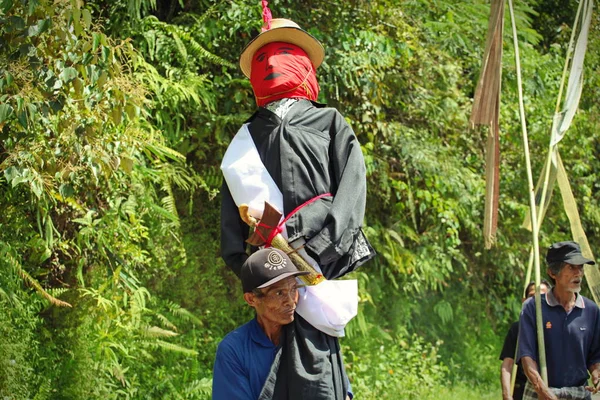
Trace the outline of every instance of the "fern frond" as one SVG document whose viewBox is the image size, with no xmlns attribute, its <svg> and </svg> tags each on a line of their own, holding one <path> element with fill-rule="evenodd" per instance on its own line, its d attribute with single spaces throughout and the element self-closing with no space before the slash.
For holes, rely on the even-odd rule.
<svg viewBox="0 0 600 400">
<path fill-rule="evenodd" d="M 106 311 L 112 308 L 118 309 L 119 307 L 112 301 L 102 296 L 94 289 L 79 289 L 83 297 L 88 296 L 92 298 L 96 301 L 98 307 L 100 307 L 105 311 Z"/>
<path fill-rule="evenodd" d="M 214 96 L 210 92 L 210 83 L 205 75 L 199 75 L 186 70 L 179 69 L 171 66 L 167 66 L 166 77 L 161 75 L 155 67 L 140 58 L 136 66 L 136 76 L 156 97 L 155 103 L 168 108 L 169 105 L 175 105 L 184 101 L 186 102 L 191 101 L 199 105 L 204 105 L 209 110 L 214 110 Z M 149 116 L 158 120 L 162 118 L 161 112 Z M 172 119 L 173 115 L 169 113 L 169 118 Z"/>
<path fill-rule="evenodd" d="M 161 340 L 157 340 L 154 342 L 148 344 L 154 344 L 160 348 L 170 351 L 174 352 L 188 355 L 193 356 L 197 356 L 198 352 L 194 350 L 186 348 L 182 346 L 167 342 Z"/>
<path fill-rule="evenodd" d="M 180 35 L 174 34 L 172 36 L 174 40 L 176 46 L 175 46 L 182 58 L 183 58 L 184 62 L 187 61 L 188 57 L 188 53 L 186 48 L 183 42 L 179 36 Z"/>
<path fill-rule="evenodd" d="M 150 292 L 144 287 L 139 287 L 134 291 L 130 304 L 134 307 L 140 310 L 145 310 L 146 308 L 146 299 L 150 299 L 151 297 Z"/>
<path fill-rule="evenodd" d="M 54 297 L 58 297 L 70 290 L 67 288 L 51 288 L 46 291 Z"/>
<path fill-rule="evenodd" d="M 150 57 L 150 58 L 153 62 L 156 52 L 156 47 L 157 38 L 156 31 L 154 30 L 144 31 L 143 35 L 146 40 L 146 42 L 148 46 L 148 53 Z"/>
<path fill-rule="evenodd" d="M 209 395 L 211 392 L 212 384 L 212 380 L 209 378 L 203 378 L 200 380 L 195 380 L 188 384 L 184 389 L 184 393 L 190 398 L 195 398 L 201 395 Z"/>
<path fill-rule="evenodd" d="M 178 41 L 185 40 L 189 46 L 191 55 L 197 58 L 210 60 L 213 63 L 231 68 L 236 68 L 236 65 L 210 52 L 200 45 L 192 36 L 189 32 L 187 32 L 177 25 L 168 24 L 159 20 L 155 16 L 150 16 L 145 18 L 147 25 L 153 28 L 161 30 L 171 35 L 175 41 L 177 47 L 179 46 Z M 186 52 L 186 58 L 187 56 L 187 50 Z"/>
<path fill-rule="evenodd" d="M 173 314 L 185 320 L 193 323 L 199 326 L 203 326 L 203 322 L 196 316 L 192 313 L 186 309 L 181 307 L 176 308 L 172 309 Z"/>
<path fill-rule="evenodd" d="M 50 383 L 52 381 L 49 379 L 46 380 L 42 379 L 39 387 L 36 394 L 33 398 L 33 400 L 45 400 L 51 398 L 52 387 Z"/>
<path fill-rule="evenodd" d="M 171 159 L 175 161 L 185 161 L 185 156 L 175 150 L 163 145 L 152 143 L 145 146 L 148 155 L 152 154 L 153 155 L 162 160 L 167 158 Z"/>
<path fill-rule="evenodd" d="M 155 326 L 151 326 L 153 327 L 148 327 L 146 328 L 144 333 L 148 336 L 153 337 L 172 337 L 180 335 L 178 333 L 171 330 L 162 329 L 162 328 Z"/>
<path fill-rule="evenodd" d="M 173 396 L 173 393 L 177 400 L 184 400 L 184 398 L 179 392 L 175 386 L 170 379 L 167 382 L 167 386 L 168 386 Z"/>
<path fill-rule="evenodd" d="M 149 206 L 152 210 L 166 219 L 172 222 L 178 223 L 179 221 L 178 217 L 166 209 L 155 204 L 150 204 Z"/>
<path fill-rule="evenodd" d="M 68 303 L 58 299 L 46 291 L 37 280 L 30 275 L 22 268 L 20 264 L 12 255 L 5 251 L 4 257 L 8 262 L 15 270 L 20 277 L 29 285 L 35 289 L 38 293 L 52 304 L 56 306 L 63 307 L 72 307 L 72 305 Z"/>
<path fill-rule="evenodd" d="M 161 321 L 164 326 L 174 331 L 177 331 L 177 327 L 165 316 L 163 314 L 157 313 L 156 315 L 159 320 Z"/>
</svg>

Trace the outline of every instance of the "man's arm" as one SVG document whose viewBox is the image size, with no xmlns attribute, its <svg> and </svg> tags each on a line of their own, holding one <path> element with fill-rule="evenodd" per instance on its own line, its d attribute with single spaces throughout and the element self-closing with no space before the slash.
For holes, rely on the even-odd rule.
<svg viewBox="0 0 600 400">
<path fill-rule="evenodd" d="M 228 267 L 239 277 L 242 265 L 248 257 L 245 240 L 248 238 L 249 228 L 240 218 L 238 209 L 232 197 L 226 182 L 224 180 L 221 189 L 221 255 Z"/>
<path fill-rule="evenodd" d="M 226 342 L 221 342 L 217 350 L 213 373 L 212 400 L 253 400 L 248 376 L 238 359 L 235 349 Z"/>
<path fill-rule="evenodd" d="M 330 135 L 331 139 L 329 152 L 330 156 L 330 170 L 332 174 L 332 184 L 336 190 L 332 204 L 321 230 L 307 241 L 306 247 L 310 255 L 322 265 L 334 262 L 348 252 L 355 236 L 362 225 L 366 206 L 366 168 L 360 144 L 351 128 L 340 113 L 336 111 L 336 116 L 332 123 Z"/>
<path fill-rule="evenodd" d="M 519 329 L 519 322 L 515 322 L 510 327 L 506 335 L 499 359 L 502 360 L 501 369 L 501 383 L 503 400 L 512 400 L 513 398 L 511 390 L 511 381 L 516 354 Z"/>
<path fill-rule="evenodd" d="M 501 383 L 503 400 L 513 400 L 511 389 L 511 378 L 512 370 L 514 363 L 514 359 L 507 357 L 502 361 L 501 368 Z"/>
<path fill-rule="evenodd" d="M 592 386 L 586 386 L 586 389 L 593 393 L 600 391 L 600 310 L 594 306 L 588 308 L 590 309 L 595 308 L 596 317 L 595 326 L 592 335 L 591 347 L 587 358 L 588 370 L 590 373 L 592 381 Z"/>
<path fill-rule="evenodd" d="M 592 386 L 586 386 L 586 389 L 594 394 L 600 391 L 600 363 L 596 363 L 596 364 L 591 365 L 588 369 L 590 373 L 592 381 Z"/>
<path fill-rule="evenodd" d="M 539 400 L 559 400 L 547 386 L 543 381 L 538 371 L 538 365 L 536 359 L 538 355 L 536 319 L 536 314 L 534 298 L 530 298 L 524 303 L 519 322 L 519 344 L 517 360 L 521 362 L 521 365 L 529 381 L 538 395 Z"/>
<path fill-rule="evenodd" d="M 520 359 L 524 371 L 529 381 L 538 395 L 538 399 L 543 400 L 559 400 L 556 396 L 548 387 L 544 382 L 538 371 L 538 367 L 537 362 L 530 357 L 525 356 Z"/>
</svg>

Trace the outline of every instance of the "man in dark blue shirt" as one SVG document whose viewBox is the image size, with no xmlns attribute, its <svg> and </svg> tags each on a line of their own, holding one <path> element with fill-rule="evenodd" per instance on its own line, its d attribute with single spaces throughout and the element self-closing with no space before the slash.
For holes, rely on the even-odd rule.
<svg viewBox="0 0 600 400">
<path fill-rule="evenodd" d="M 546 295 L 542 295 L 542 313 L 548 375 L 548 387 L 543 381 L 538 370 L 538 351 L 536 331 L 536 313 L 534 300 L 530 299 L 525 302 L 520 320 L 519 345 L 519 359 L 528 378 L 523 399 L 546 399 L 550 400 L 565 399 L 591 399 L 591 393 L 596 393 L 600 388 L 600 310 L 595 303 L 579 294 L 583 277 L 583 264 L 595 265 L 594 261 L 583 257 L 579 246 L 575 241 L 554 243 L 548 250 L 546 258 L 548 265 L 547 273 L 556 284 Z M 591 373 L 592 385 L 587 385 L 588 378 Z"/>
<path fill-rule="evenodd" d="M 212 399 L 217 400 L 255 400 L 259 399 L 273 363 L 281 349 L 285 329 L 298 317 L 295 313 L 296 305 L 298 301 L 298 290 L 296 276 L 309 274 L 298 270 L 289 257 L 282 251 L 271 247 L 254 252 L 244 263 L 240 272 L 245 301 L 256 310 L 256 318 L 226 335 L 218 347 L 214 366 Z M 348 386 L 347 378 L 344 374 L 343 378 Z M 352 396 L 349 388 L 348 396 Z M 332 375 L 329 379 L 336 379 Z"/>
</svg>

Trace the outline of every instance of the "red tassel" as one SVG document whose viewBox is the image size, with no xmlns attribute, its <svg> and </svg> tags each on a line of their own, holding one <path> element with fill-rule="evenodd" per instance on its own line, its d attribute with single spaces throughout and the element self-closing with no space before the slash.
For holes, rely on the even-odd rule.
<svg viewBox="0 0 600 400">
<path fill-rule="evenodd" d="M 271 11 L 268 7 L 268 1 L 264 0 L 262 0 L 263 14 L 262 12 L 264 24 L 262 28 L 263 32 L 270 29 L 271 27 L 271 22 L 272 16 Z"/>
</svg>

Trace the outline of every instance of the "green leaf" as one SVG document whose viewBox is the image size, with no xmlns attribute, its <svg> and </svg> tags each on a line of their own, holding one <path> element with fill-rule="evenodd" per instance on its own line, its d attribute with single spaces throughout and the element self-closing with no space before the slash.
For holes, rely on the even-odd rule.
<svg viewBox="0 0 600 400">
<path fill-rule="evenodd" d="M 33 192 L 39 200 L 40 199 L 41 199 L 43 192 L 43 188 L 41 182 L 38 180 L 30 180 L 30 186 Z"/>
<path fill-rule="evenodd" d="M 19 174 L 19 172 L 17 168 L 13 166 L 9 167 L 4 171 L 5 178 L 7 182 L 12 182 Z"/>
<path fill-rule="evenodd" d="M 90 53 L 85 53 L 82 60 L 82 64 L 84 65 L 88 65 L 93 59 L 93 55 Z"/>
<path fill-rule="evenodd" d="M 116 106 L 118 107 L 114 107 L 111 112 L 111 116 L 115 125 L 119 125 L 121 123 L 122 119 L 122 113 L 123 111 L 121 106 Z"/>
<path fill-rule="evenodd" d="M 28 11 L 27 15 L 32 16 L 39 4 L 39 0 L 29 0 L 28 3 Z"/>
<path fill-rule="evenodd" d="M 97 50 L 101 43 L 101 38 L 102 34 L 98 33 L 93 33 L 92 38 L 93 36 L 92 52 L 94 52 Z"/>
<path fill-rule="evenodd" d="M 82 9 L 82 16 L 84 23 L 85 28 L 89 28 L 91 25 L 91 14 L 89 10 L 88 9 L 84 9 L 83 11 Z"/>
<path fill-rule="evenodd" d="M 9 21 L 7 25 L 6 26 L 6 32 L 11 33 L 11 32 L 23 30 L 25 27 L 25 22 L 22 17 L 12 16 L 7 20 Z"/>
<path fill-rule="evenodd" d="M 78 78 L 76 78 L 73 82 L 73 86 L 75 90 L 75 93 L 80 97 L 82 96 L 84 83 L 82 79 Z"/>
<path fill-rule="evenodd" d="M 36 24 L 29 27 L 28 30 L 28 36 L 33 37 L 41 34 L 50 28 L 51 24 L 51 20 L 49 19 L 45 19 L 43 20 L 39 20 Z"/>
<path fill-rule="evenodd" d="M 48 247 L 44 247 L 42 251 L 39 255 L 38 257 L 38 261 L 40 264 L 42 263 L 51 257 L 52 253 L 52 252 Z"/>
<path fill-rule="evenodd" d="M 76 36 L 79 36 L 83 30 L 80 21 L 80 14 L 78 9 L 77 11 L 77 17 L 74 16 L 73 19 L 73 25 L 74 31 Z"/>
<path fill-rule="evenodd" d="M 103 46 L 102 49 L 102 58 L 104 62 L 108 63 L 110 59 L 111 51 L 111 49 L 107 46 Z"/>
<path fill-rule="evenodd" d="M 13 5 L 13 1 L 11 0 L 0 0 L 0 10 L 1 10 L 6 14 L 11 9 Z"/>
<path fill-rule="evenodd" d="M 16 98 L 17 102 L 17 111 L 22 111 L 25 103 L 24 104 L 24 99 L 22 97 L 18 97 Z"/>
<path fill-rule="evenodd" d="M 74 191 L 72 186 L 69 184 L 61 184 L 59 188 L 59 192 L 63 198 L 67 199 L 68 198 L 73 196 L 74 195 Z"/>
<path fill-rule="evenodd" d="M 68 82 L 74 79 L 78 76 L 78 73 L 76 69 L 72 67 L 67 67 L 60 73 L 59 77 L 62 81 L 67 82 Z"/>
<path fill-rule="evenodd" d="M 0 104 L 0 124 L 1 124 L 5 121 L 12 115 L 13 111 L 13 107 L 7 104 Z"/>
<path fill-rule="evenodd" d="M 133 169 L 134 162 L 131 158 L 127 157 L 122 157 L 120 161 L 120 166 L 125 172 L 130 173 Z"/>
<path fill-rule="evenodd" d="M 23 110 L 17 112 L 17 118 L 19 122 L 24 128 L 28 128 L 28 123 L 27 114 L 25 110 Z"/>
<path fill-rule="evenodd" d="M 37 110 L 38 110 L 36 106 L 32 103 L 27 103 L 26 108 L 27 111 L 29 115 L 29 119 L 33 121 L 34 120 L 35 120 L 38 115 Z"/>
<path fill-rule="evenodd" d="M 102 71 L 99 76 L 97 80 L 97 84 L 98 88 L 102 88 L 102 86 L 106 83 L 108 76 L 107 72 L 106 71 Z"/>
</svg>

